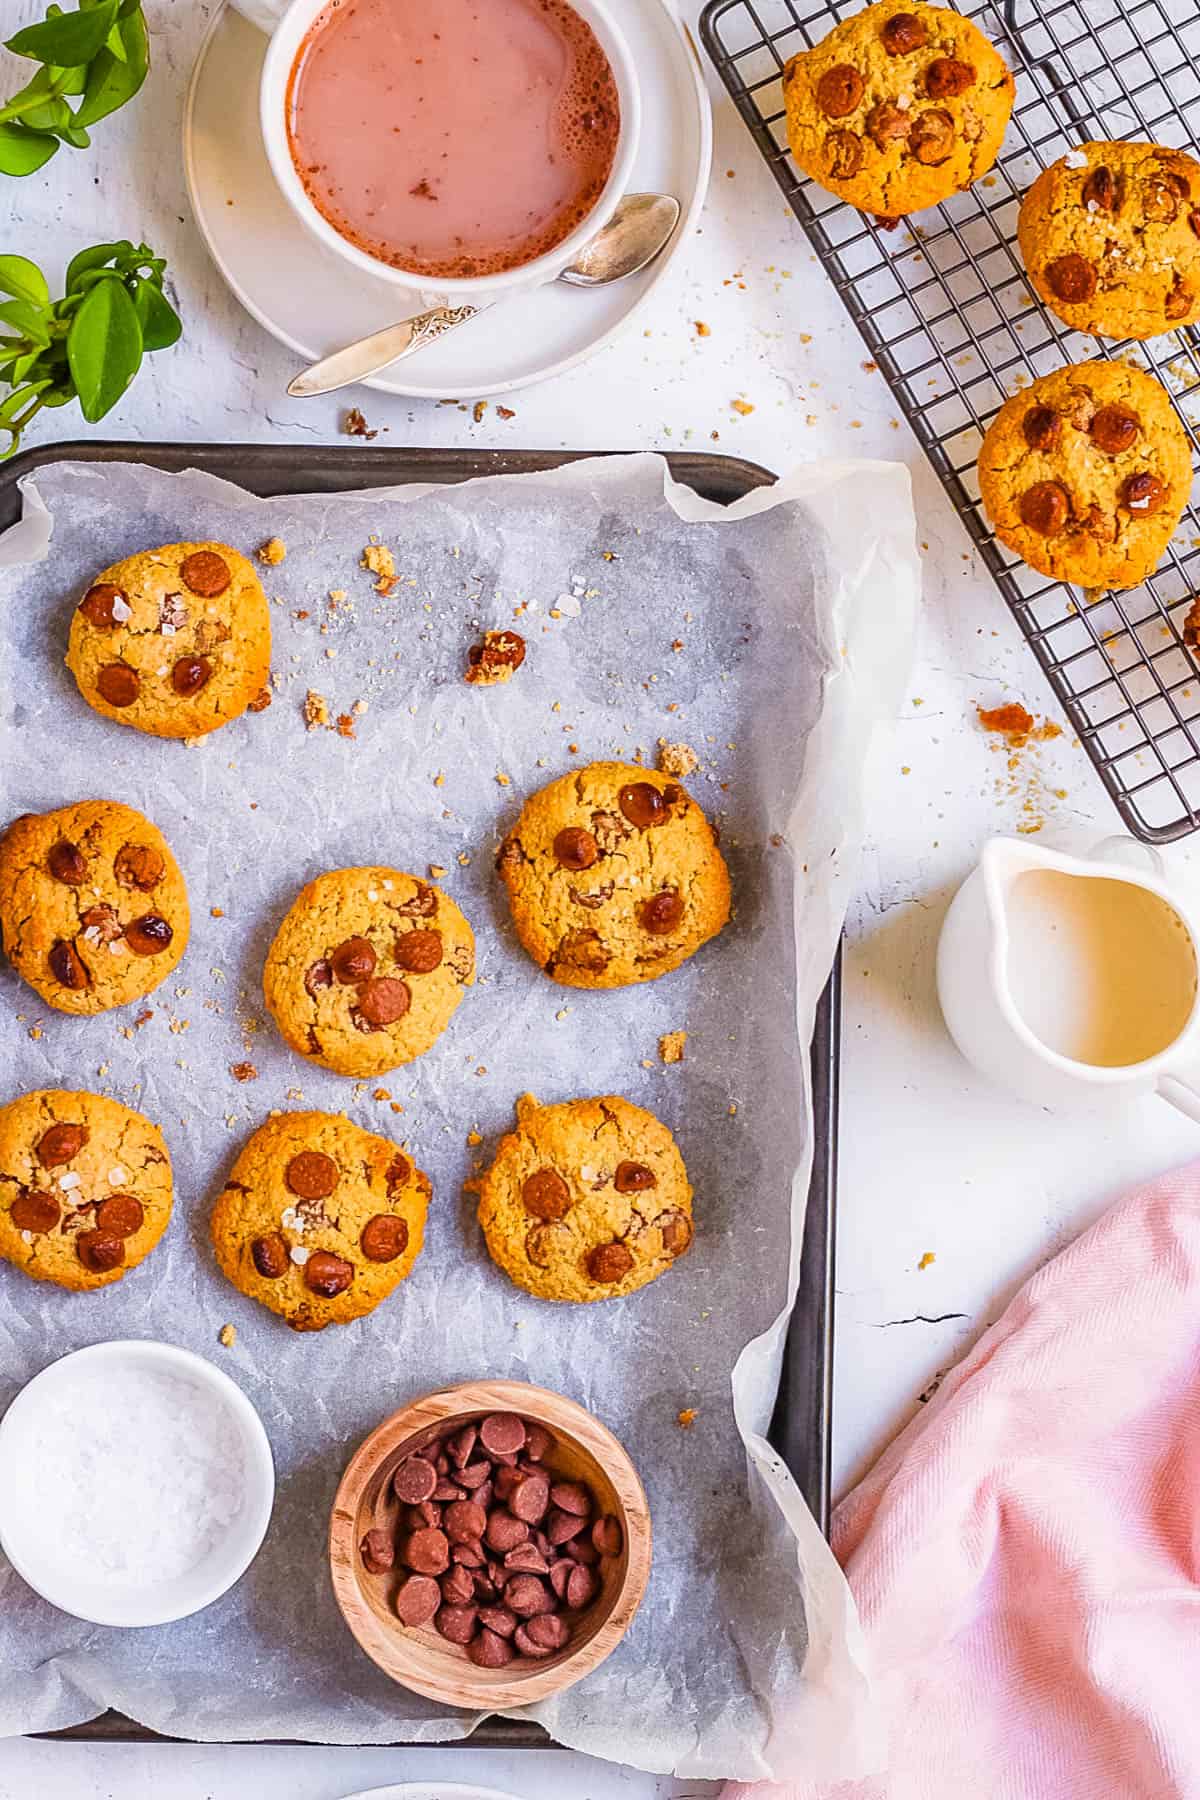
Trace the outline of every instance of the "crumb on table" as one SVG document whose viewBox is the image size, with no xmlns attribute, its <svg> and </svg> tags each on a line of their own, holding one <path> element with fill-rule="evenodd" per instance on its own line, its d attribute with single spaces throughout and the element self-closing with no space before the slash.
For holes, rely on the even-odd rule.
<svg viewBox="0 0 1200 1800">
<path fill-rule="evenodd" d="M 329 724 L 329 709 L 327 701 L 320 693 L 310 689 L 306 693 L 303 709 L 303 714 L 307 729 L 311 731 L 325 727 Z"/>
<path fill-rule="evenodd" d="M 283 540 L 276 536 L 272 536 L 258 547 L 257 554 L 258 560 L 268 566 L 277 566 L 285 560 L 287 553 L 287 547 Z"/>
<path fill-rule="evenodd" d="M 219 1341 L 224 1348 L 231 1348 L 235 1344 L 237 1336 L 237 1328 L 231 1323 L 226 1323 L 220 1330 L 218 1334 Z"/>
<path fill-rule="evenodd" d="M 485 631 L 481 642 L 472 646 L 468 652 L 468 665 L 463 679 L 474 685 L 493 685 L 509 681 L 522 664 L 526 654 L 525 640 L 516 632 L 505 629 Z"/>
<path fill-rule="evenodd" d="M 391 593 L 396 581 L 396 570 L 394 557 L 389 547 L 376 541 L 370 541 L 364 548 L 360 559 L 361 565 L 377 577 L 375 585 L 376 591 L 385 596 Z"/>
<path fill-rule="evenodd" d="M 255 1065 L 247 1060 L 230 1065 L 230 1074 L 239 1082 L 244 1083 L 258 1078 L 258 1071 Z"/>
<path fill-rule="evenodd" d="M 677 1415 L 677 1424 L 683 1429 L 687 1430 L 693 1427 L 697 1417 L 697 1410 L 689 1407 L 680 1410 Z"/>
<path fill-rule="evenodd" d="M 368 424 L 362 411 L 356 407 L 352 407 L 343 415 L 342 428 L 344 434 L 371 440 L 378 436 L 378 430 L 369 428 Z"/>
<path fill-rule="evenodd" d="M 685 1046 L 688 1034 L 686 1030 L 676 1030 L 660 1036 L 658 1046 L 660 1059 L 665 1064 L 678 1064 L 684 1060 Z"/>
<path fill-rule="evenodd" d="M 694 772 L 699 765 L 699 758 L 694 750 L 684 742 L 670 742 L 660 737 L 658 741 L 658 767 L 661 772 L 679 778 L 684 778 Z"/>
</svg>

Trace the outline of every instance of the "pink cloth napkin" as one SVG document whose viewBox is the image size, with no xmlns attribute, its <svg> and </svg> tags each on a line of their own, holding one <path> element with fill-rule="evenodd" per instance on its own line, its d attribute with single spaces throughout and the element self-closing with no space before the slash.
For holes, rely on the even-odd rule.
<svg viewBox="0 0 1200 1800">
<path fill-rule="evenodd" d="M 721 1800 L 1009 1800 L 1200 1800 L 1200 1162 L 1134 1191 L 1031 1279 L 837 1512 L 832 1541 L 857 1601 L 890 1750 L 886 1775 L 836 1786 L 731 1784 Z"/>
</svg>

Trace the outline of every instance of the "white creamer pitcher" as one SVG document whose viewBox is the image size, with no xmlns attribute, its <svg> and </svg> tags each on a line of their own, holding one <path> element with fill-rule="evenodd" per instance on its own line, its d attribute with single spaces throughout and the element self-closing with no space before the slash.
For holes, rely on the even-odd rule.
<svg viewBox="0 0 1200 1800">
<path fill-rule="evenodd" d="M 1200 925 L 1186 902 L 1166 884 L 1159 855 L 1129 838 L 1107 838 L 1083 859 L 1037 847 L 1023 839 L 996 838 L 986 843 L 978 866 L 957 893 L 942 928 L 937 955 L 937 988 L 947 1026 L 966 1059 L 1001 1086 L 1036 1105 L 1073 1110 L 1105 1110 L 1122 1097 L 1157 1092 L 1200 1123 Z"/>
</svg>

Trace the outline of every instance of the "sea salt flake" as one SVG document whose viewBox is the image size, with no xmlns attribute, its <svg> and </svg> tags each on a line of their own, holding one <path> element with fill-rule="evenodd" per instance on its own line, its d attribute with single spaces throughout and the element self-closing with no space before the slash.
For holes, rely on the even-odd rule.
<svg viewBox="0 0 1200 1800">
<path fill-rule="evenodd" d="M 112 604 L 112 616 L 115 622 L 121 624 L 128 622 L 132 615 L 132 609 L 126 600 L 117 595 Z"/>
<path fill-rule="evenodd" d="M 298 1217 L 295 1207 L 288 1206 L 280 1216 L 280 1222 L 283 1229 L 293 1230 L 298 1228 Z"/>
<path fill-rule="evenodd" d="M 58 1184 L 61 1190 L 70 1191 L 80 1186 L 82 1178 L 77 1171 L 69 1171 L 60 1176 Z"/>
<path fill-rule="evenodd" d="M 1071 169 L 1079 169 L 1086 168 L 1088 159 L 1081 150 L 1070 150 L 1063 157 L 1064 166 Z"/>
<path fill-rule="evenodd" d="M 110 1168 L 107 1178 L 110 1185 L 118 1186 L 126 1182 L 129 1178 L 126 1169 L 118 1164 Z"/>
<path fill-rule="evenodd" d="M 311 1250 L 301 1245 L 291 1247 L 290 1254 L 291 1261 L 298 1266 L 303 1267 L 309 1259 Z"/>
<path fill-rule="evenodd" d="M 559 599 L 559 610 L 566 617 L 578 617 L 581 612 L 581 604 L 579 599 L 573 595 L 562 595 Z"/>
<path fill-rule="evenodd" d="M 33 1236 L 32 1232 L 28 1230 L 22 1230 L 21 1235 L 22 1241 L 27 1245 L 31 1244 Z"/>
</svg>

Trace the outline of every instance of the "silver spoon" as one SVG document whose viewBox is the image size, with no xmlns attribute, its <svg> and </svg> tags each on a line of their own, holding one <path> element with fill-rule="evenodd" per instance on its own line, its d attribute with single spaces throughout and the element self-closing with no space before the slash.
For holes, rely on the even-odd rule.
<svg viewBox="0 0 1200 1800">
<path fill-rule="evenodd" d="M 629 277 L 646 267 L 663 250 L 678 224 L 681 208 L 675 197 L 663 194 L 626 194 L 610 220 L 557 279 L 578 287 L 597 287 Z M 363 339 L 311 365 L 289 383 L 287 393 L 302 399 L 332 392 L 372 376 L 487 310 L 487 305 L 465 304 L 453 307 L 440 306 L 411 317 Z"/>
</svg>

